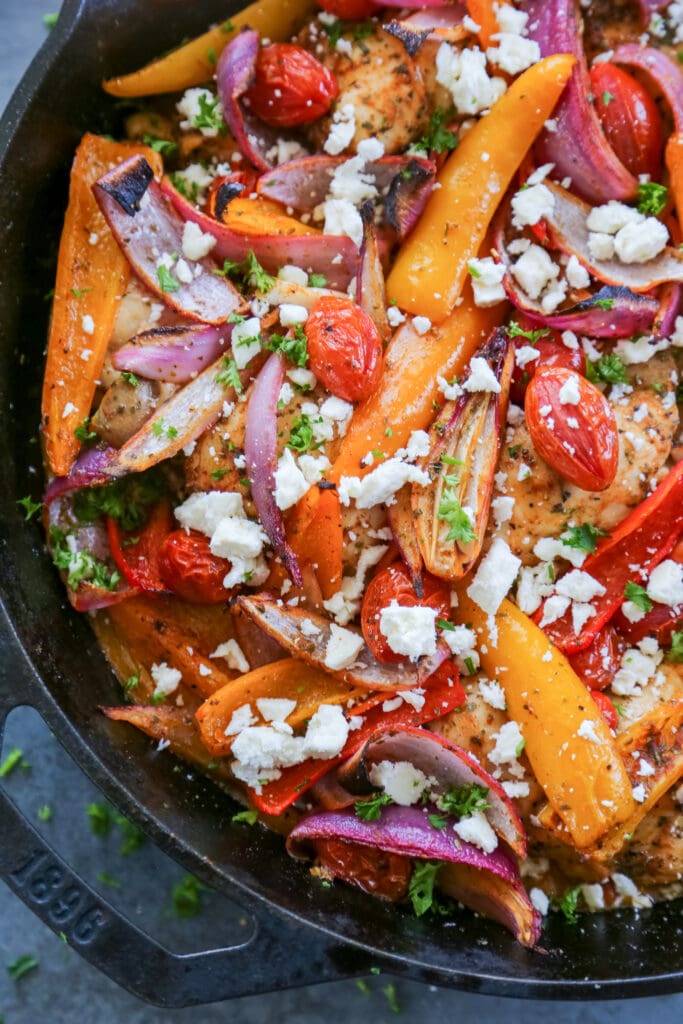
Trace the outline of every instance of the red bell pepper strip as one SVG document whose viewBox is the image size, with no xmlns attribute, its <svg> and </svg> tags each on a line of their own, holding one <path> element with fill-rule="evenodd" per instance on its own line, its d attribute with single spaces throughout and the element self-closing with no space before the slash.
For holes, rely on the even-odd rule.
<svg viewBox="0 0 683 1024">
<path fill-rule="evenodd" d="M 351 757 L 379 727 L 419 726 L 437 719 L 464 705 L 466 698 L 457 667 L 450 662 L 443 664 L 429 679 L 424 707 L 418 711 L 405 702 L 393 712 L 384 712 L 381 705 L 387 697 L 386 693 L 381 695 L 382 701 L 365 713 L 363 726 L 351 732 L 342 753 L 334 758 L 326 760 L 310 760 L 283 770 L 280 778 L 264 786 L 261 793 L 249 790 L 251 800 L 258 810 L 271 815 L 279 815 L 335 766 Z M 352 716 L 374 701 L 370 699 L 348 712 Z"/>
<path fill-rule="evenodd" d="M 673 606 L 662 604 L 657 604 L 641 619 L 633 623 L 625 617 L 621 611 L 616 614 L 613 624 L 620 636 L 624 637 L 629 643 L 634 644 L 648 636 L 655 635 L 661 647 L 670 642 L 672 633 L 683 621 L 683 605 Z M 671 558 L 680 564 L 683 564 L 683 542 L 679 541 L 671 554 Z"/>
<path fill-rule="evenodd" d="M 113 517 L 108 517 L 107 524 L 108 536 L 112 555 L 121 573 L 131 586 L 143 591 L 154 592 L 168 592 L 169 589 L 164 582 L 160 570 L 160 556 L 163 542 L 173 529 L 173 519 L 169 503 L 162 501 L 153 507 L 146 523 L 140 530 L 123 531 Z"/>
<path fill-rule="evenodd" d="M 587 622 L 579 634 L 574 633 L 570 611 L 543 629 L 546 635 L 564 654 L 575 654 L 589 646 L 606 623 L 611 620 L 624 602 L 626 584 L 630 581 L 641 584 L 651 570 L 672 552 L 683 529 L 683 463 L 678 463 L 653 493 L 627 516 L 584 562 L 582 569 L 605 587 L 605 593 L 592 602 L 597 612 Z M 533 618 L 538 622 L 542 619 L 543 605 Z"/>
</svg>

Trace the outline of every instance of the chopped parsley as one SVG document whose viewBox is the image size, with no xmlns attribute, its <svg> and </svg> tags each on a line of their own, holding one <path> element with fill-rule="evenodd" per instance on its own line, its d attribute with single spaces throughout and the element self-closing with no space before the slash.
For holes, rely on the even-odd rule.
<svg viewBox="0 0 683 1024">
<path fill-rule="evenodd" d="M 560 539 L 565 546 L 585 551 L 591 554 L 595 553 L 598 538 L 610 535 L 606 532 L 590 523 L 585 523 L 579 526 L 570 527 L 561 534 Z"/>
<path fill-rule="evenodd" d="M 229 18 L 220 26 L 222 32 L 225 34 L 228 34 L 235 31 L 235 27 L 233 22 Z"/>
<path fill-rule="evenodd" d="M 84 443 L 94 440 L 97 436 L 96 432 L 90 430 L 90 417 L 86 417 L 74 431 L 74 436 L 80 441 Z"/>
<path fill-rule="evenodd" d="M 594 305 L 603 310 L 607 311 L 612 309 L 614 305 L 614 299 L 608 298 L 600 299 L 596 298 L 594 301 Z"/>
<path fill-rule="evenodd" d="M 603 356 L 594 363 L 587 362 L 586 366 L 587 370 L 586 376 L 590 380 L 594 382 L 602 381 L 613 384 L 621 384 L 626 382 L 627 378 L 625 365 L 622 359 L 615 353 L 611 353 Z"/>
<path fill-rule="evenodd" d="M 464 658 L 464 663 L 467 670 L 469 676 L 473 676 L 476 672 L 476 668 L 473 659 L 469 656 Z"/>
<path fill-rule="evenodd" d="M 7 971 L 11 978 L 15 981 L 19 980 L 32 970 L 36 969 L 40 965 L 38 960 L 34 955 L 25 954 L 20 956 L 6 967 Z"/>
<path fill-rule="evenodd" d="M 223 369 L 219 371 L 215 378 L 216 383 L 224 386 L 233 388 L 237 394 L 241 394 L 243 390 L 243 386 L 239 374 L 236 362 L 233 358 L 223 357 Z"/>
<path fill-rule="evenodd" d="M 602 101 L 605 106 L 608 106 L 615 98 L 613 94 L 605 89 L 602 94 Z"/>
<path fill-rule="evenodd" d="M 251 807 L 250 809 L 244 810 L 232 816 L 232 822 L 238 823 L 243 822 L 251 826 L 252 826 L 258 821 L 258 811 Z"/>
<path fill-rule="evenodd" d="M 578 901 L 581 890 L 580 885 L 565 891 L 561 897 L 556 902 L 557 909 L 563 914 L 567 922 L 572 925 L 578 923 L 578 916 L 577 911 Z"/>
<path fill-rule="evenodd" d="M 224 119 L 218 96 L 210 98 L 203 92 L 198 98 L 199 111 L 194 119 L 194 127 L 201 129 L 206 129 L 215 130 L 222 136 L 228 135 L 228 128 Z"/>
<path fill-rule="evenodd" d="M 288 447 L 300 453 L 316 450 L 321 447 L 322 442 L 316 441 L 311 419 L 308 415 L 304 413 L 293 422 L 287 446 Z"/>
<path fill-rule="evenodd" d="M 271 334 L 264 346 L 271 351 L 279 351 L 299 367 L 305 367 L 309 359 L 306 334 L 301 326 L 297 325 L 292 335 Z"/>
<path fill-rule="evenodd" d="M 209 63 L 213 66 L 215 66 L 217 62 L 217 57 L 216 52 L 214 48 L 209 48 L 207 51 L 207 59 Z"/>
<path fill-rule="evenodd" d="M 46 823 L 52 820 L 53 814 L 53 810 L 49 804 L 45 804 L 38 809 L 37 814 L 38 819 L 42 822 Z"/>
<path fill-rule="evenodd" d="M 145 134 L 143 137 L 143 143 L 151 148 L 156 152 L 164 156 L 169 157 L 175 154 L 179 148 L 176 142 L 156 137 L 150 134 Z"/>
<path fill-rule="evenodd" d="M 531 345 L 535 345 L 541 338 L 549 336 L 550 332 L 548 328 L 528 329 L 522 329 L 518 322 L 513 320 L 509 323 L 505 329 L 509 338 L 522 338 L 528 341 Z"/>
<path fill-rule="evenodd" d="M 187 875 L 173 886 L 172 893 L 172 903 L 173 911 L 179 919 L 188 919 L 198 915 L 202 912 L 201 893 L 205 890 L 205 886 L 194 876 Z"/>
<path fill-rule="evenodd" d="M 161 290 L 165 293 L 170 293 L 177 292 L 181 286 L 179 281 L 171 272 L 168 267 L 163 264 L 157 267 L 157 276 Z"/>
<path fill-rule="evenodd" d="M 189 201 L 193 203 L 197 202 L 199 198 L 200 188 L 197 182 L 188 181 L 182 172 L 174 172 L 169 175 L 171 182 L 176 190 Z"/>
<path fill-rule="evenodd" d="M 109 834 L 112 828 L 113 823 L 111 811 L 109 805 L 103 802 L 94 802 L 87 805 L 86 810 L 91 830 L 96 836 L 105 836 Z"/>
<path fill-rule="evenodd" d="M 112 888 L 121 888 L 122 883 L 112 875 L 106 871 L 100 871 L 97 876 L 98 880 L 105 885 Z"/>
<path fill-rule="evenodd" d="M 29 521 L 40 512 L 43 506 L 43 502 L 35 502 L 29 495 L 15 502 L 24 509 L 25 517 L 25 521 Z"/>
<path fill-rule="evenodd" d="M 396 1014 L 400 1014 L 402 1011 L 395 985 L 392 982 L 383 987 L 382 992 L 386 998 L 390 1011 Z"/>
<path fill-rule="evenodd" d="M 387 793 L 383 792 L 375 795 L 365 800 L 357 801 L 354 805 L 355 814 L 364 821 L 375 821 L 380 819 L 382 807 L 393 803 L 392 799 Z"/>
<path fill-rule="evenodd" d="M 50 541 L 53 547 L 52 557 L 54 565 L 60 570 L 67 572 L 67 585 L 73 590 L 77 589 L 81 582 L 87 582 L 97 587 L 111 591 L 115 590 L 121 577 L 117 569 L 110 569 L 108 565 L 98 560 L 88 550 L 78 550 L 74 534 L 68 534 L 56 526 L 51 526 L 50 531 Z"/>
<path fill-rule="evenodd" d="M 415 915 L 419 917 L 431 909 L 434 902 L 434 888 L 437 875 L 444 863 L 440 862 L 421 861 L 416 863 L 409 884 L 409 894 Z"/>
<path fill-rule="evenodd" d="M 167 426 L 165 423 L 163 418 L 161 418 L 152 424 L 152 431 L 155 437 L 161 437 L 165 435 L 168 439 L 173 440 L 177 437 L 178 431 L 176 427 L 172 425 Z"/>
<path fill-rule="evenodd" d="M 126 856 L 138 849 L 145 843 L 145 837 L 141 830 L 122 815 L 116 812 L 104 801 L 89 803 L 86 808 L 91 830 L 96 835 L 104 837 L 109 835 L 115 825 L 122 831 L 122 843 L 119 851 L 121 856 Z"/>
<path fill-rule="evenodd" d="M 74 512 L 79 522 L 86 525 L 93 523 L 103 516 L 108 516 L 116 520 L 123 531 L 131 531 L 141 528 L 146 522 L 150 507 L 160 499 L 164 492 L 164 477 L 158 470 L 154 469 L 138 474 L 134 474 L 100 487 L 86 488 L 76 492 L 74 499 Z"/>
<path fill-rule="evenodd" d="M 640 609 L 646 613 L 650 612 L 653 607 L 653 602 L 648 596 L 646 588 L 629 580 L 626 584 L 624 593 L 626 599 L 634 604 Z"/>
<path fill-rule="evenodd" d="M 323 288 L 327 286 L 328 282 L 327 278 L 323 274 L 317 273 L 312 273 L 309 275 L 309 279 L 308 283 L 310 287 L 315 288 Z"/>
<path fill-rule="evenodd" d="M 220 481 L 228 472 L 228 468 L 217 468 L 210 472 L 211 479 L 216 482 Z"/>
<path fill-rule="evenodd" d="M 437 803 L 441 811 L 460 818 L 469 816 L 476 811 L 483 811 L 489 808 L 488 795 L 489 791 L 487 787 L 474 783 L 451 788 L 439 797 Z"/>
<path fill-rule="evenodd" d="M 468 263 L 468 271 L 471 277 L 477 279 L 481 278 L 481 272 L 475 267 Z"/>
<path fill-rule="evenodd" d="M 123 371 L 121 374 L 121 378 L 124 382 L 128 384 L 134 388 L 138 387 L 140 383 L 139 379 L 133 372 L 129 371 Z"/>
<path fill-rule="evenodd" d="M 443 490 L 436 517 L 449 525 L 449 531 L 445 541 L 455 541 L 461 544 L 466 544 L 476 540 L 476 534 L 472 526 L 472 522 L 456 497 L 452 487 L 448 487 Z"/>
<path fill-rule="evenodd" d="M 683 631 L 673 631 L 671 638 L 671 646 L 669 650 L 666 654 L 666 660 L 673 663 L 683 663 Z"/>
<path fill-rule="evenodd" d="M 14 747 L 0 765 L 0 778 L 7 777 L 18 767 L 23 767 L 23 752 L 20 748 Z"/>
<path fill-rule="evenodd" d="M 72 288 L 71 293 L 75 298 L 79 299 L 89 292 L 93 291 L 93 287 L 89 287 L 82 289 Z"/>
<path fill-rule="evenodd" d="M 424 152 L 436 151 L 438 154 L 457 148 L 458 140 L 456 133 L 445 127 L 446 113 L 441 110 L 436 110 L 431 117 L 427 133 L 413 147 Z"/>
<path fill-rule="evenodd" d="M 120 829 L 122 833 L 122 840 L 119 852 L 121 856 L 127 856 L 134 852 L 143 846 L 145 842 L 145 835 L 138 827 L 122 815 L 115 813 L 114 818 L 115 823 Z"/>
<path fill-rule="evenodd" d="M 441 814 L 429 813 L 428 819 L 432 827 L 440 831 L 446 828 L 448 821 L 446 814 Z"/>
<path fill-rule="evenodd" d="M 57 23 L 59 16 L 59 12 L 51 12 L 43 15 L 42 21 L 44 25 L 48 30 L 53 28 Z"/>
<path fill-rule="evenodd" d="M 653 216 L 657 216 L 663 211 L 667 204 L 668 200 L 668 188 L 664 185 L 653 182 L 639 182 L 637 193 L 638 198 L 637 207 L 641 214 Z"/>
<path fill-rule="evenodd" d="M 238 262 L 226 260 L 221 270 L 214 270 L 215 274 L 228 277 L 245 285 L 249 285 L 259 292 L 266 292 L 271 290 L 275 283 L 275 278 L 267 273 L 261 265 L 251 249 L 244 261 Z"/>
</svg>

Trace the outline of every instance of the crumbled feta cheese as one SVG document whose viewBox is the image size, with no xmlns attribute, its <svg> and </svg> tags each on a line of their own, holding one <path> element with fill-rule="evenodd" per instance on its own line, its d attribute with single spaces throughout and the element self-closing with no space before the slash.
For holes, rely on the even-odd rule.
<svg viewBox="0 0 683 1024">
<path fill-rule="evenodd" d="M 320 456 L 316 457 L 308 454 L 304 454 L 299 457 L 299 467 L 308 485 L 311 486 L 319 482 L 330 467 L 330 460 L 325 456 Z"/>
<path fill-rule="evenodd" d="M 516 261 L 511 268 L 511 272 L 527 295 L 532 299 L 538 299 L 547 286 L 559 276 L 559 268 L 553 261 L 546 250 L 540 246 L 533 244 Z"/>
<path fill-rule="evenodd" d="M 656 647 L 652 651 L 646 641 L 641 641 L 638 646 L 627 649 L 622 656 L 620 667 L 612 681 L 612 691 L 619 696 L 632 696 L 640 693 L 643 686 L 655 676 L 663 657 L 663 652 Z"/>
<path fill-rule="evenodd" d="M 494 9 L 497 23 L 502 33 L 503 32 L 522 36 L 526 35 L 526 28 L 529 16 L 526 12 L 522 11 L 507 3 L 494 3 Z"/>
<path fill-rule="evenodd" d="M 619 898 L 616 903 L 617 906 L 626 905 L 632 906 L 636 909 L 641 909 L 651 907 L 653 902 L 652 898 L 643 894 L 631 879 L 620 873 L 614 873 L 611 878 Z"/>
<path fill-rule="evenodd" d="M 615 252 L 622 263 L 644 263 L 655 258 L 666 246 L 669 238 L 667 229 L 656 217 L 648 217 L 644 223 L 634 223 L 628 224 L 619 231 L 615 238 Z"/>
<path fill-rule="evenodd" d="M 639 211 L 616 200 L 611 200 L 607 203 L 593 208 L 587 217 L 586 226 L 590 232 L 604 233 L 610 235 L 615 235 L 624 227 L 629 224 L 640 224 L 646 219 Z"/>
<path fill-rule="evenodd" d="M 486 52 L 489 62 L 496 65 L 510 75 L 517 75 L 539 61 L 541 57 L 540 45 L 534 40 L 526 39 L 516 34 L 507 32 L 493 34 L 492 39 L 498 43 L 497 48 L 489 47 Z"/>
<path fill-rule="evenodd" d="M 332 623 L 330 627 L 330 637 L 327 644 L 324 662 L 327 667 L 333 670 L 341 670 L 347 668 L 354 663 L 364 645 L 363 636 Z"/>
<path fill-rule="evenodd" d="M 502 781 L 502 787 L 508 797 L 515 799 L 528 797 L 530 793 L 530 788 L 529 783 L 522 781 Z"/>
<path fill-rule="evenodd" d="M 73 403 L 69 401 L 65 405 L 63 409 L 62 415 L 62 419 L 68 418 L 72 413 L 77 411 L 77 406 Z"/>
<path fill-rule="evenodd" d="M 547 217 L 552 215 L 555 203 L 554 195 L 546 185 L 536 184 L 520 189 L 512 198 L 511 205 L 513 214 L 512 225 L 518 228 L 534 225 Z"/>
<path fill-rule="evenodd" d="M 583 565 L 588 553 L 584 550 L 570 546 L 563 541 L 563 535 L 558 539 L 550 537 L 541 538 L 535 545 L 533 550 L 535 555 L 540 559 L 546 562 L 552 562 L 555 558 L 560 557 L 570 562 L 575 568 L 579 568 Z"/>
<path fill-rule="evenodd" d="M 344 235 L 352 239 L 359 248 L 362 243 L 363 235 L 363 223 L 359 211 L 346 199 L 328 199 L 324 204 L 325 221 L 323 230 L 325 235 L 339 236 Z"/>
<path fill-rule="evenodd" d="M 436 632 L 435 623 L 438 612 L 426 606 L 402 606 L 394 599 L 389 606 L 381 609 L 379 623 L 380 632 L 387 640 L 389 646 L 394 653 L 406 656 L 415 661 L 422 656 L 435 654 L 436 648 Z"/>
<path fill-rule="evenodd" d="M 386 311 L 387 319 L 391 327 L 396 328 L 406 321 L 406 317 L 397 306 L 389 306 Z"/>
<path fill-rule="evenodd" d="M 326 153 L 333 155 L 339 155 L 349 146 L 353 139 L 356 131 L 355 111 L 353 105 L 345 104 L 342 108 L 335 111 L 330 131 L 323 147 Z"/>
<path fill-rule="evenodd" d="M 494 734 L 495 746 L 488 756 L 489 760 L 496 766 L 515 763 L 524 746 L 524 740 L 518 723 L 514 721 L 509 721 L 502 726 L 498 733 Z"/>
<path fill-rule="evenodd" d="M 166 662 L 152 664 L 150 669 L 150 673 L 155 685 L 154 696 L 161 695 L 165 696 L 176 690 L 182 680 L 182 675 L 180 671 L 169 666 Z"/>
<path fill-rule="evenodd" d="M 591 257 L 596 261 L 606 261 L 612 259 L 615 251 L 614 237 L 606 233 L 590 232 L 588 239 L 588 247 Z"/>
<path fill-rule="evenodd" d="M 324 401 L 320 407 L 320 415 L 326 420 L 336 424 L 338 430 L 339 438 L 344 436 L 353 414 L 354 408 L 352 404 L 342 399 L 335 396 L 330 396 Z"/>
<path fill-rule="evenodd" d="M 278 462 L 278 466 L 275 475 L 275 500 L 278 508 L 284 511 L 297 503 L 309 489 L 309 484 L 296 462 L 291 450 L 286 447 Z"/>
<path fill-rule="evenodd" d="M 499 710 L 506 710 L 506 699 L 504 690 L 497 680 L 483 679 L 479 681 L 478 688 L 480 694 L 483 700 L 492 707 Z"/>
<path fill-rule="evenodd" d="M 227 664 L 230 669 L 244 673 L 250 671 L 250 665 L 241 647 L 235 639 L 231 639 L 219 645 L 209 657 L 214 658 L 220 657 L 225 659 Z"/>
<path fill-rule="evenodd" d="M 572 254 L 565 269 L 566 280 L 572 289 L 584 289 L 588 287 L 590 283 L 590 276 L 587 270 L 580 263 L 576 255 Z"/>
<path fill-rule="evenodd" d="M 295 710 L 297 701 L 285 698 L 257 698 L 256 703 L 257 709 L 265 721 L 280 723 L 284 721 Z"/>
<path fill-rule="evenodd" d="M 327 759 L 337 756 L 344 747 L 348 738 L 349 726 L 344 716 L 342 708 L 337 705 L 331 705 L 321 704 L 311 718 L 308 724 L 303 745 L 305 758 Z"/>
<path fill-rule="evenodd" d="M 195 529 L 210 538 L 223 518 L 244 517 L 243 500 L 241 494 L 234 492 L 211 491 L 194 493 L 175 509 L 175 517 L 185 530 Z"/>
<path fill-rule="evenodd" d="M 647 792 L 643 784 L 641 783 L 632 788 L 634 789 L 632 791 L 633 798 L 636 802 L 640 803 L 644 803 L 647 798 Z"/>
<path fill-rule="evenodd" d="M 260 555 L 268 539 L 260 524 L 244 518 L 232 518 L 221 519 L 211 536 L 210 543 L 210 550 L 215 556 L 233 560 L 254 559 Z"/>
<path fill-rule="evenodd" d="M 475 305 L 483 308 L 489 307 L 505 300 L 506 294 L 502 283 L 505 275 L 505 266 L 501 263 L 497 263 L 491 256 L 482 258 L 469 260 L 468 267 L 470 273 Z"/>
<path fill-rule="evenodd" d="M 487 614 L 494 615 L 511 588 L 521 565 L 521 560 L 513 554 L 505 541 L 496 537 L 489 550 L 479 564 L 475 577 L 467 589 L 468 596 Z"/>
<path fill-rule="evenodd" d="M 554 584 L 550 579 L 548 571 L 549 567 L 545 562 L 537 566 L 522 568 L 516 596 L 517 604 L 526 614 L 531 615 L 540 607 L 544 598 L 548 597 L 553 592 Z"/>
<path fill-rule="evenodd" d="M 589 602 L 595 597 L 604 595 L 606 588 L 589 574 L 579 569 L 572 569 L 556 583 L 556 592 L 575 601 L 584 602 Z"/>
<path fill-rule="evenodd" d="M 82 329 L 86 334 L 92 336 L 95 331 L 95 324 L 94 320 L 92 316 L 87 314 L 82 317 L 81 323 Z"/>
<path fill-rule="evenodd" d="M 596 744 L 602 744 L 603 741 L 595 730 L 595 723 L 589 719 L 583 719 L 577 731 L 577 736 L 578 736 Z"/>
<path fill-rule="evenodd" d="M 515 502 L 514 497 L 500 496 L 491 501 L 491 508 L 494 518 L 496 527 L 500 527 L 505 523 L 512 519 Z"/>
<path fill-rule="evenodd" d="M 307 637 L 314 637 L 320 635 L 321 631 L 319 627 L 309 619 L 306 618 L 302 620 L 300 628 L 303 635 Z"/>
<path fill-rule="evenodd" d="M 460 839 L 477 847 L 485 853 L 491 853 L 498 847 L 498 839 L 490 824 L 482 811 L 476 811 L 454 824 L 453 829 Z"/>
<path fill-rule="evenodd" d="M 348 506 L 351 499 L 355 499 L 357 508 L 361 509 L 394 503 L 396 492 L 407 483 L 415 483 L 426 487 L 432 482 L 428 473 L 398 459 L 393 458 L 387 460 L 363 478 L 341 476 L 338 488 L 339 499 L 343 505 Z"/>
<path fill-rule="evenodd" d="M 471 393 L 478 392 L 487 392 L 500 393 L 502 387 L 485 358 L 476 356 L 471 359 L 469 366 L 469 373 L 462 386 L 464 390 Z"/>
<path fill-rule="evenodd" d="M 286 327 L 293 326 L 305 323 L 308 317 L 308 311 L 306 307 L 294 304 L 284 303 L 279 306 L 279 317 L 281 325 Z"/>
<path fill-rule="evenodd" d="M 440 390 L 447 401 L 454 401 L 463 394 L 463 388 L 455 381 L 449 383 L 446 379 L 441 376 L 437 376 L 437 382 Z"/>
<path fill-rule="evenodd" d="M 219 100 L 209 90 L 202 88 L 190 88 L 185 91 L 181 99 L 176 105 L 177 112 L 184 118 L 180 122 L 180 129 L 185 130 L 199 130 L 205 138 L 216 138 L 219 134 L 220 117 L 222 119 L 222 110 Z M 217 122 L 207 125 L 202 108 L 215 116 L 209 120 Z"/>
<path fill-rule="evenodd" d="M 533 906 L 542 916 L 546 916 L 548 913 L 550 905 L 550 901 L 547 895 L 539 887 L 535 887 L 530 890 L 529 896 Z"/>
<path fill-rule="evenodd" d="M 683 605 L 683 566 L 672 559 L 667 559 L 654 568 L 651 572 L 647 586 L 648 597 L 655 602 L 671 606 Z"/>
<path fill-rule="evenodd" d="M 198 225 L 191 221 L 187 221 L 184 226 L 183 232 L 182 245 L 183 254 L 186 259 L 192 261 L 199 261 L 206 257 L 216 243 L 216 238 L 210 234 L 202 232 Z"/>
<path fill-rule="evenodd" d="M 559 394 L 559 402 L 564 405 L 568 404 L 579 405 L 581 397 L 579 386 L 579 375 L 574 373 L 567 379 L 560 389 Z"/>
<path fill-rule="evenodd" d="M 369 779 L 373 785 L 384 790 L 393 802 L 401 806 L 411 806 L 418 802 L 431 781 L 422 771 L 406 761 L 392 762 L 385 760 L 372 765 L 369 772 Z"/>
<path fill-rule="evenodd" d="M 604 890 L 600 883 L 584 884 L 580 886 L 582 895 L 585 903 L 589 911 L 597 911 L 605 909 Z"/>
<path fill-rule="evenodd" d="M 304 287 L 308 285 L 308 274 L 300 268 L 291 264 L 286 264 L 278 270 L 278 279 L 286 282 Z"/>
<path fill-rule="evenodd" d="M 251 359 L 261 351 L 261 321 L 256 317 L 251 317 L 240 323 L 235 324 L 233 328 L 231 338 L 232 354 L 237 368 L 242 369 L 247 366 Z"/>
<path fill-rule="evenodd" d="M 431 321 L 429 318 L 422 316 L 415 316 L 412 321 L 413 327 L 418 335 L 423 336 L 431 329 L 432 325 Z"/>
<path fill-rule="evenodd" d="M 251 705 L 247 703 L 237 708 L 233 713 L 230 721 L 223 732 L 227 736 L 236 735 L 246 729 L 256 724 L 257 718 L 253 715 Z"/>
<path fill-rule="evenodd" d="M 515 348 L 515 362 L 517 366 L 523 369 L 530 363 L 540 358 L 540 353 L 537 349 L 530 345 L 525 345 Z"/>
<path fill-rule="evenodd" d="M 457 112 L 461 114 L 474 115 L 492 106 L 495 102 L 506 90 L 506 84 L 502 78 L 489 78 L 486 69 L 486 59 L 484 54 L 477 46 L 459 51 L 444 41 L 437 52 L 436 63 L 437 74 L 436 81 L 450 92 Z"/>
</svg>

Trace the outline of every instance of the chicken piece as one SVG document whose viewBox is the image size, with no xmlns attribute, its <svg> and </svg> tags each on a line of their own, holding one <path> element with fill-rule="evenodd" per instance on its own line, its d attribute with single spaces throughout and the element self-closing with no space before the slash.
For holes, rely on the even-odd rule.
<svg viewBox="0 0 683 1024">
<path fill-rule="evenodd" d="M 533 548 L 540 538 L 559 536 L 570 518 L 577 523 L 589 522 L 604 530 L 610 530 L 644 499 L 655 481 L 659 482 L 668 470 L 668 462 L 679 421 L 678 408 L 671 396 L 675 389 L 675 362 L 669 353 L 659 353 L 648 362 L 629 368 L 628 379 L 633 391 L 625 395 L 620 387 L 612 388 L 610 396 L 616 419 L 620 445 L 619 465 L 614 483 L 602 492 L 587 492 L 565 481 L 535 453 L 526 425 L 522 423 L 508 432 L 501 459 L 496 496 L 503 494 L 515 498 L 511 521 L 498 532 L 525 564 L 536 564 Z"/>
<path fill-rule="evenodd" d="M 632 840 L 621 854 L 618 861 L 618 870 L 627 875 L 646 893 L 664 886 L 676 886 L 665 894 L 657 893 L 657 898 L 674 898 L 683 892 L 683 809 L 677 799 L 677 788 L 666 793 L 639 825 Z"/>
<path fill-rule="evenodd" d="M 359 142 L 373 135 L 384 145 L 386 154 L 399 153 L 423 134 L 428 124 L 430 109 L 422 73 L 399 40 L 377 26 L 374 32 L 357 40 L 348 33 L 342 37 L 341 46 L 331 47 L 329 37 L 321 31 L 320 23 L 315 19 L 299 35 L 300 44 L 310 50 L 337 78 L 340 90 L 333 109 L 341 111 L 347 104 L 354 108 L 356 132 L 347 152 L 354 152 Z M 320 151 L 330 132 L 333 118 L 332 114 L 312 124 L 309 134 L 313 147 Z"/>
<path fill-rule="evenodd" d="M 683 695 L 683 666 L 678 665 L 663 661 L 659 667 L 657 674 L 653 680 L 643 685 L 641 693 L 629 696 L 609 694 L 619 708 L 619 719 L 616 732 L 624 732 L 637 721 L 647 715 L 658 705 Z"/>
<path fill-rule="evenodd" d="M 156 409 L 173 395 L 177 389 L 175 385 L 156 381 L 142 380 L 135 386 L 119 378 L 108 388 L 91 420 L 91 427 L 102 440 L 116 448 L 120 447 L 142 427 Z"/>
</svg>

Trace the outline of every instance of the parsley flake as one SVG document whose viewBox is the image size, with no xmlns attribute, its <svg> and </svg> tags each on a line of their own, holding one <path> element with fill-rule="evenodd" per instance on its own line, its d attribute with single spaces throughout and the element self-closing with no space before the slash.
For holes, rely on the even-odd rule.
<svg viewBox="0 0 683 1024">
<path fill-rule="evenodd" d="M 666 654 L 666 660 L 673 663 L 683 663 L 683 631 L 673 631 L 671 638 L 671 646 L 669 650 Z"/>
<path fill-rule="evenodd" d="M 561 534 L 560 539 L 565 546 L 585 551 L 591 554 L 595 553 L 598 538 L 610 535 L 606 532 L 590 523 L 585 523 L 578 526 L 570 527 Z"/>
<path fill-rule="evenodd" d="M 19 980 L 32 970 L 36 969 L 39 965 L 38 959 L 32 955 L 25 954 L 20 956 L 6 967 L 7 971 L 11 978 L 15 981 Z"/>
<path fill-rule="evenodd" d="M 638 197 L 637 207 L 640 213 L 646 215 L 657 216 L 663 211 L 667 204 L 669 189 L 664 185 L 653 182 L 639 182 L 637 193 Z"/>
<path fill-rule="evenodd" d="M 168 267 L 162 264 L 157 269 L 157 276 L 161 290 L 165 293 L 170 293 L 177 292 L 180 288 L 180 282 L 171 272 Z"/>
<path fill-rule="evenodd" d="M 624 594 L 626 599 L 634 604 L 645 613 L 651 612 L 653 606 L 653 602 L 648 596 L 646 588 L 629 580 L 626 584 Z"/>
<path fill-rule="evenodd" d="M 528 329 L 522 329 L 518 322 L 513 320 L 509 323 L 505 329 L 509 338 L 522 338 L 528 341 L 531 345 L 535 345 L 540 339 L 549 336 L 550 332 L 548 328 Z"/>
<path fill-rule="evenodd" d="M 250 809 L 244 810 L 232 816 L 232 822 L 237 823 L 243 822 L 251 826 L 252 826 L 258 821 L 258 811 L 251 807 Z"/>
<path fill-rule="evenodd" d="M 415 915 L 419 917 L 431 909 L 434 901 L 434 887 L 437 875 L 443 866 L 443 862 L 425 862 L 416 862 L 409 884 L 409 894 Z"/>
<path fill-rule="evenodd" d="M 456 148 L 458 144 L 457 134 L 445 127 L 446 115 L 445 111 L 436 110 L 431 117 L 427 133 L 413 147 L 424 152 L 434 151 L 440 154 Z"/>
<path fill-rule="evenodd" d="M 476 811 L 484 811 L 490 807 L 488 799 L 489 789 L 482 785 L 474 783 L 451 788 L 437 799 L 437 803 L 440 810 L 444 812 L 460 818 L 469 816 Z"/>
<path fill-rule="evenodd" d="M 40 512 L 43 506 L 43 502 L 35 502 L 29 495 L 15 502 L 24 509 L 25 517 L 25 521 L 29 521 Z"/>
<path fill-rule="evenodd" d="M 160 138 L 146 133 L 143 137 L 143 143 L 162 155 L 169 157 L 175 154 L 179 148 L 177 143 L 170 140 Z"/>
<path fill-rule="evenodd" d="M 354 810 L 356 814 L 361 820 L 368 821 L 373 821 L 380 820 L 382 807 L 393 803 L 392 799 L 387 793 L 383 792 L 375 795 L 365 800 L 357 801 L 354 805 Z"/>
<path fill-rule="evenodd" d="M 278 334 L 271 334 L 263 346 L 270 351 L 280 351 L 298 367 L 305 367 L 309 359 L 306 334 L 300 325 L 297 325 L 293 334 L 283 336 Z"/>
<path fill-rule="evenodd" d="M 443 490 L 437 513 L 437 518 L 447 523 L 449 530 L 446 541 L 455 541 L 460 544 L 468 544 L 475 540 L 477 536 L 473 528 L 469 515 L 465 511 L 456 497 L 452 485 Z"/>
<path fill-rule="evenodd" d="M 566 890 L 556 903 L 557 909 L 562 913 L 569 924 L 578 924 L 578 919 L 577 908 L 581 887 L 577 886 Z"/>
<path fill-rule="evenodd" d="M 219 371 L 215 378 L 216 383 L 224 386 L 233 388 L 237 394 L 241 394 L 243 390 L 243 386 L 239 374 L 236 362 L 233 358 L 223 357 L 223 369 Z"/>
<path fill-rule="evenodd" d="M 172 891 L 172 901 L 173 911 L 179 919 L 188 919 L 198 915 L 202 912 L 201 894 L 206 888 L 195 876 L 187 875 L 174 885 Z"/>
</svg>

